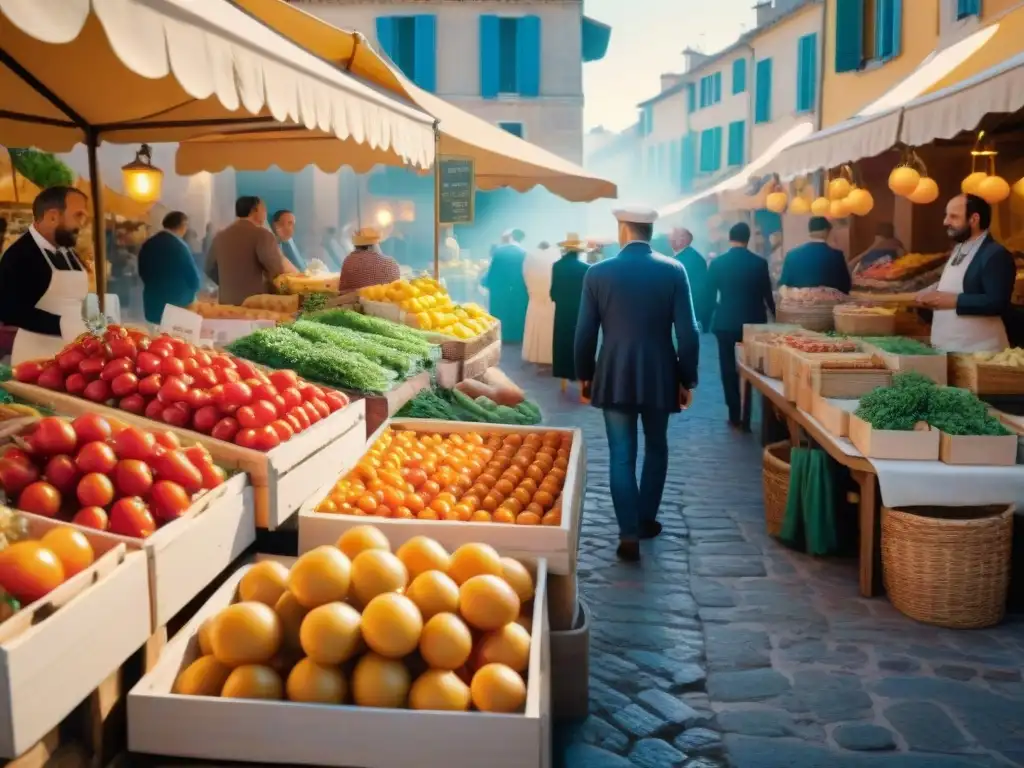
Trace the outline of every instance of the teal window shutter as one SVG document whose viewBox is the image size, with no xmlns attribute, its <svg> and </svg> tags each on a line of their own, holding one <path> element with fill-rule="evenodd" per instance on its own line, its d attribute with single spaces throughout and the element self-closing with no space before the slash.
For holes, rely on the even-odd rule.
<svg viewBox="0 0 1024 768">
<path fill-rule="evenodd" d="M 681 165 L 681 187 L 683 192 L 689 192 L 693 190 L 694 180 L 696 173 L 696 137 L 694 133 L 690 131 L 683 139 L 683 145 Z"/>
<path fill-rule="evenodd" d="M 696 88 L 693 82 L 687 84 L 688 111 L 691 113 L 696 111 Z"/>
<path fill-rule="evenodd" d="M 436 92 L 436 17 L 432 15 L 416 15 L 414 19 L 415 31 L 414 66 L 415 82 L 421 88 L 429 92 Z"/>
<path fill-rule="evenodd" d="M 747 71 L 745 58 L 741 58 L 734 61 L 732 65 L 732 94 L 736 95 L 746 92 L 746 75 Z"/>
<path fill-rule="evenodd" d="M 961 20 L 973 15 L 980 15 L 981 11 L 981 0 L 957 0 L 957 20 Z"/>
<path fill-rule="evenodd" d="M 673 187 L 677 188 L 679 184 L 680 162 L 680 144 L 676 141 L 670 142 L 669 161 L 669 169 L 670 181 Z"/>
<path fill-rule="evenodd" d="M 535 98 L 540 95 L 541 61 L 541 21 L 539 16 L 533 15 L 528 15 L 518 19 L 518 25 L 516 45 L 517 77 L 518 92 L 521 96 Z"/>
<path fill-rule="evenodd" d="M 480 16 L 480 78 L 481 96 L 486 99 L 493 99 L 497 97 L 499 89 L 500 53 L 499 24 L 499 17 L 485 14 Z"/>
<path fill-rule="evenodd" d="M 376 32 L 378 44 L 384 53 L 394 61 L 395 37 L 395 21 L 393 17 L 385 16 L 376 18 Z"/>
<path fill-rule="evenodd" d="M 719 103 L 722 98 L 722 76 L 721 72 L 714 73 L 713 82 L 714 91 L 713 98 L 713 103 Z"/>
<path fill-rule="evenodd" d="M 722 162 L 723 129 L 720 127 L 715 127 L 713 131 L 714 140 L 713 145 L 714 149 L 713 166 L 713 170 L 717 171 L 721 168 Z"/>
<path fill-rule="evenodd" d="M 891 58 L 898 57 L 901 53 L 902 31 L 902 20 L 903 0 L 889 0 L 891 7 L 890 15 L 892 20 L 891 47 Z"/>
<path fill-rule="evenodd" d="M 816 97 L 817 73 L 817 36 L 815 32 L 801 37 L 798 41 L 798 58 L 797 79 L 796 112 L 809 112 L 814 110 Z"/>
<path fill-rule="evenodd" d="M 835 69 L 836 73 L 850 72 L 859 70 L 863 64 L 864 54 L 863 48 L 865 0 L 836 0 L 835 37 Z"/>
<path fill-rule="evenodd" d="M 729 123 L 727 156 L 728 158 L 727 162 L 730 167 L 741 166 L 744 164 L 745 149 L 745 121 L 742 120 Z"/>
<path fill-rule="evenodd" d="M 755 73 L 755 123 L 761 123 L 770 122 L 772 118 L 772 61 L 769 57 L 757 62 Z"/>
<path fill-rule="evenodd" d="M 713 169 L 713 149 L 714 134 L 713 129 L 706 129 L 700 132 L 699 163 L 699 169 L 700 173 L 710 173 Z"/>
</svg>

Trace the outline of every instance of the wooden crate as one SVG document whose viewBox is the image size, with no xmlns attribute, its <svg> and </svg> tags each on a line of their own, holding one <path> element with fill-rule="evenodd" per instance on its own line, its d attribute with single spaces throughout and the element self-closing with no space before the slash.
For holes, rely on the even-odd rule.
<svg viewBox="0 0 1024 768">
<path fill-rule="evenodd" d="M 890 386 L 892 374 L 888 369 L 824 368 L 821 364 L 822 360 L 836 358 L 832 355 L 801 354 L 798 362 L 797 404 L 800 409 L 810 413 L 813 409 L 813 395 L 819 395 L 824 398 L 857 399 L 877 388 Z M 851 360 L 870 360 L 870 355 L 848 355 Z"/>
<path fill-rule="evenodd" d="M 464 380 L 478 377 L 500 362 L 502 346 L 500 340 L 496 340 L 470 358 L 463 360 L 442 360 L 438 362 L 436 372 L 437 386 L 448 389 L 453 388 L 459 383 Z"/>
<path fill-rule="evenodd" d="M 940 439 L 940 449 L 939 458 L 944 463 L 958 465 L 991 466 L 1014 466 L 1017 462 L 1018 437 L 1014 434 L 1003 436 L 955 436 L 942 432 Z"/>
<path fill-rule="evenodd" d="M 849 424 L 849 438 L 854 445 L 865 457 L 881 459 L 935 461 L 939 459 L 940 432 L 934 429 L 911 431 L 877 430 L 856 416 L 851 414 Z"/>
<path fill-rule="evenodd" d="M 969 355 L 951 353 L 948 357 L 948 376 L 950 385 L 967 389 L 978 395 L 1024 395 L 1024 368 L 985 364 L 974 359 Z"/>
<path fill-rule="evenodd" d="M 82 703 L 94 695 L 131 655 L 145 645 L 151 630 L 149 585 L 145 555 L 95 532 L 85 532 L 98 556 L 95 563 L 0 625 L 0 757 L 13 758 L 23 755 L 21 765 L 41 765 L 59 743 L 52 731 Z M 65 524 L 44 518 L 30 518 L 29 525 L 32 536 L 41 536 L 45 531 Z"/>
<path fill-rule="evenodd" d="M 871 351 L 882 359 L 888 369 L 894 373 L 917 372 L 929 378 L 937 384 L 943 386 L 947 385 L 949 364 L 946 354 L 926 355 L 903 355 L 891 353 L 870 345 L 865 344 L 865 349 Z"/>
<path fill-rule="evenodd" d="M 396 386 L 388 392 L 381 395 L 363 395 L 359 393 L 346 391 L 347 396 L 353 399 L 360 398 L 365 402 L 365 433 L 367 440 L 386 421 L 411 400 L 421 391 L 431 386 L 431 375 L 429 371 L 422 371 Z"/>
<path fill-rule="evenodd" d="M 546 563 L 542 559 L 535 564 L 537 596 L 533 602 L 532 634 L 525 713 L 507 715 L 473 712 L 461 713 L 369 708 L 174 695 L 171 691 L 177 674 L 198 656 L 198 631 L 202 623 L 235 600 L 239 583 L 249 565 L 234 574 L 169 644 L 157 664 L 128 694 L 129 749 L 134 752 L 221 761 L 225 760 L 294 765 L 344 766 L 365 768 L 475 768 L 485 765 L 495 768 L 549 768 L 551 759 L 550 644 L 545 596 L 547 575 Z"/>
<path fill-rule="evenodd" d="M 477 542 L 490 544 L 503 555 L 515 558 L 544 558 L 552 575 L 575 574 L 576 568 L 584 491 L 586 483 L 586 447 L 581 431 L 542 427 L 529 427 L 440 421 L 421 419 L 398 419 L 382 426 L 381 431 L 387 427 L 444 434 L 474 432 L 498 433 L 569 432 L 573 437 L 563 491 L 561 496 L 562 522 L 560 526 L 527 526 L 511 524 L 350 516 L 314 511 L 340 478 L 358 462 L 362 454 L 336 462 L 330 473 L 323 476 L 319 488 L 302 507 L 299 513 L 299 554 L 323 544 L 334 544 L 346 530 L 356 525 L 371 524 L 381 529 L 396 548 L 410 538 L 420 535 L 432 537 L 451 551 L 464 543 Z M 378 438 L 376 433 L 369 441 L 371 445 Z"/>
<path fill-rule="evenodd" d="M 329 476 L 337 462 L 337 454 L 363 449 L 366 436 L 362 423 L 365 419 L 365 405 L 363 401 L 355 401 L 267 453 L 249 449 L 183 428 L 177 428 L 133 414 L 32 385 L 9 381 L 1 386 L 25 401 L 46 406 L 60 413 L 72 416 L 93 412 L 147 429 L 171 431 L 189 443 L 198 443 L 206 447 L 219 465 L 225 468 L 243 471 L 248 474 L 253 487 L 255 517 L 258 527 L 275 529 L 296 512 L 312 490 L 322 484 L 322 477 Z"/>
<path fill-rule="evenodd" d="M 467 340 L 455 339 L 439 334 L 427 333 L 428 340 L 441 346 L 443 360 L 467 361 L 476 356 L 487 348 L 497 343 L 500 349 L 501 333 L 500 321 L 496 321 L 488 330 L 477 336 Z"/>
<path fill-rule="evenodd" d="M 847 437 L 849 433 L 849 423 L 851 414 L 856 410 L 858 401 L 846 399 L 828 399 L 817 394 L 813 394 L 812 399 L 811 415 L 831 434 L 839 438 Z"/>
</svg>

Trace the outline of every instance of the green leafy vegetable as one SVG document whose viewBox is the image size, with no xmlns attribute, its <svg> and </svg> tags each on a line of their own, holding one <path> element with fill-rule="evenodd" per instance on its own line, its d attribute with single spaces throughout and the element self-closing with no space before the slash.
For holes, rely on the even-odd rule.
<svg viewBox="0 0 1024 768">
<path fill-rule="evenodd" d="M 377 343 L 375 336 L 319 323 L 300 320 L 287 327 L 314 343 L 335 346 L 346 351 L 356 352 L 386 368 L 390 369 L 404 378 L 420 369 L 429 360 L 383 346 Z"/>
<path fill-rule="evenodd" d="M 303 314 L 315 313 L 325 309 L 328 300 L 331 298 L 332 294 L 319 292 L 306 295 L 302 298 L 302 303 L 301 310 Z"/>
<path fill-rule="evenodd" d="M 474 400 L 458 390 L 428 389 L 422 391 L 398 411 L 398 416 L 482 423 L 520 425 L 528 426 L 541 423 L 541 410 L 534 404 L 528 401 L 524 401 L 514 408 L 500 405 L 485 397 L 479 397 Z"/>
<path fill-rule="evenodd" d="M 932 347 L 917 340 L 898 336 L 888 337 L 861 337 L 862 341 L 888 353 L 899 355 L 912 355 L 933 356 L 941 353 Z"/>
</svg>

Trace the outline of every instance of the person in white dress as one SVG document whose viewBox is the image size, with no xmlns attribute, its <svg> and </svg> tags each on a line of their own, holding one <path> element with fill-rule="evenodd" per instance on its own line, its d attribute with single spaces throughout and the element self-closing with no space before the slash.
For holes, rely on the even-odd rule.
<svg viewBox="0 0 1024 768">
<path fill-rule="evenodd" d="M 553 264 L 560 258 L 560 252 L 546 241 L 540 243 L 537 249 L 527 255 L 523 264 L 523 275 L 529 298 L 525 323 L 522 356 L 525 362 L 551 366 L 555 308 L 550 296 Z"/>
</svg>

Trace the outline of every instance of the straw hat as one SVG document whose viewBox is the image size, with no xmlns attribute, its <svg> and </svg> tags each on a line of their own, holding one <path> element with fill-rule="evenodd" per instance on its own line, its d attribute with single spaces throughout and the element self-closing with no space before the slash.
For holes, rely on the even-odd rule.
<svg viewBox="0 0 1024 768">
<path fill-rule="evenodd" d="M 352 237 L 353 246 L 365 246 L 378 244 L 381 240 L 381 235 L 379 231 L 373 228 L 360 228 Z"/>
<path fill-rule="evenodd" d="M 558 243 L 558 247 L 563 249 L 580 250 L 586 250 L 588 246 L 587 242 L 581 239 L 578 233 L 569 233 L 564 241 Z"/>
</svg>

